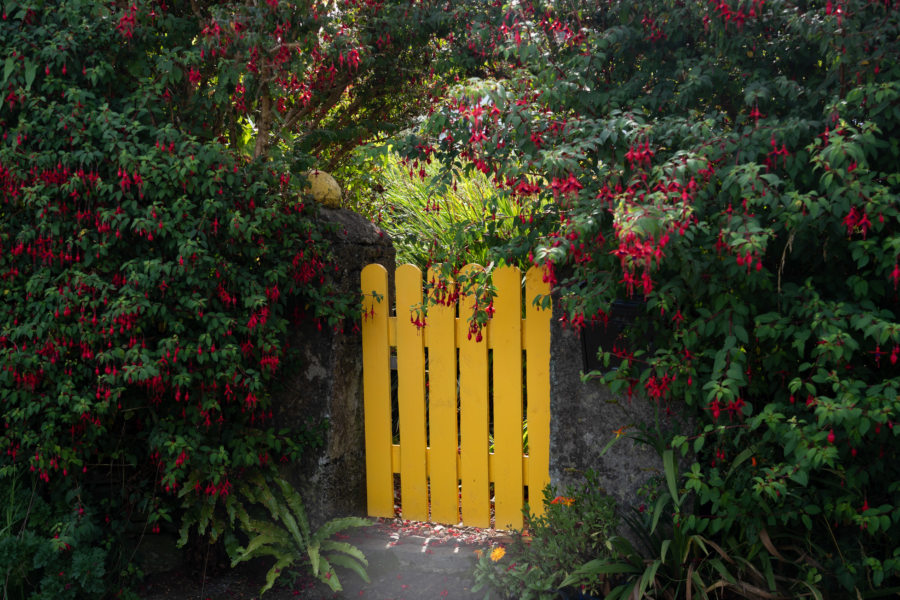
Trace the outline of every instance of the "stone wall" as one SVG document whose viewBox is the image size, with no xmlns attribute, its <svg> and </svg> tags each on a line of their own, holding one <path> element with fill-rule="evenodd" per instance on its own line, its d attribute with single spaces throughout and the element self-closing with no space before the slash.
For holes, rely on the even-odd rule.
<svg viewBox="0 0 900 600">
<path fill-rule="evenodd" d="M 322 423 L 327 423 L 322 450 L 309 453 L 300 463 L 286 467 L 283 472 L 295 485 L 303 498 L 311 522 L 316 525 L 336 516 L 365 515 L 366 505 L 361 334 L 352 330 L 336 333 L 324 326 L 320 331 L 315 323 L 307 322 L 289 337 L 290 346 L 301 353 L 298 373 L 283 373 L 281 389 L 276 393 L 277 424 L 299 432 Z M 389 237 L 366 219 L 351 211 L 338 209 L 321 209 L 320 220 L 337 224 L 337 230 L 329 236 L 338 270 L 331 275 L 339 290 L 359 294 L 360 272 L 365 265 L 376 262 L 384 265 L 392 275 L 394 271 L 395 252 Z"/>
<path fill-rule="evenodd" d="M 586 470 L 591 469 L 597 473 L 599 482 L 607 494 L 615 498 L 621 511 L 640 504 L 638 489 L 654 477 L 663 475 L 661 461 L 654 448 L 635 442 L 627 436 L 620 437 L 604 454 L 603 449 L 617 436 L 616 430 L 634 433 L 640 425 L 654 426 L 658 411 L 661 426 L 665 431 L 684 426 L 668 416 L 652 402 L 637 394 L 632 398 L 612 394 L 607 387 L 596 381 L 582 382 L 583 359 L 580 334 L 562 326 L 559 318 L 562 314 L 556 303 L 551 328 L 551 361 L 550 366 L 551 396 L 550 469 L 551 482 L 559 491 L 582 482 Z"/>
</svg>

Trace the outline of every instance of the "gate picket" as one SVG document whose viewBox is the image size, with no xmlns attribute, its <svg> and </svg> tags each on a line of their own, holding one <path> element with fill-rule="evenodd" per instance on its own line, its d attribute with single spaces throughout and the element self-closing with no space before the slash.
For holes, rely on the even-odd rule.
<svg viewBox="0 0 900 600">
<path fill-rule="evenodd" d="M 477 527 L 490 527 L 489 457 L 489 404 L 488 339 L 479 341 L 475 335 L 469 335 L 468 322 L 464 315 L 470 314 L 475 300 L 473 295 L 460 293 L 460 317 L 458 321 L 457 336 L 459 348 L 460 439 L 461 471 L 461 512 L 464 523 Z M 481 269 L 480 265 L 466 265 L 460 273 L 466 277 Z"/>
<path fill-rule="evenodd" d="M 522 401 L 522 389 L 521 278 L 519 269 L 515 267 L 500 267 L 493 272 L 493 281 L 498 293 L 494 299 L 494 315 L 491 322 L 491 341 L 493 348 L 493 377 L 494 451 L 495 521 L 496 527 L 506 529 L 522 527 L 523 483 L 522 456 L 523 452 Z"/>
<path fill-rule="evenodd" d="M 390 363 L 388 280 L 387 270 L 381 264 L 370 264 L 363 268 L 361 275 L 361 284 L 364 291 L 362 329 L 363 351 L 363 391 L 365 402 L 364 422 L 366 442 L 366 470 L 368 515 L 391 518 L 394 514 L 393 473 L 391 458 L 392 442 Z"/>
<path fill-rule="evenodd" d="M 398 402 L 400 435 L 400 481 L 404 518 L 416 520 L 428 520 L 428 502 L 426 464 L 425 379 L 424 332 L 413 320 L 416 315 L 411 313 L 411 307 L 422 307 L 422 273 L 415 265 L 403 265 L 396 270 L 397 335 Z"/>
<path fill-rule="evenodd" d="M 456 323 L 456 301 L 447 305 L 434 305 L 429 308 L 426 329 L 426 342 L 428 353 L 429 435 L 430 447 L 429 472 L 431 496 L 431 521 L 454 524 L 459 522 L 459 487 L 457 466 L 458 446 L 457 360 L 455 327 Z M 429 269 L 427 281 L 434 281 L 437 274 Z M 432 298 L 441 292 L 431 289 Z"/>
<path fill-rule="evenodd" d="M 550 482 L 549 467 L 550 413 L 550 384 L 549 369 L 550 347 L 550 322 L 552 310 L 535 304 L 535 298 L 549 296 L 551 287 L 544 277 L 544 270 L 533 266 L 525 276 L 525 331 L 524 340 L 526 360 L 527 417 L 529 441 L 529 457 L 527 463 L 527 480 L 529 492 L 529 507 L 532 514 L 539 516 L 544 514 L 543 490 Z"/>
</svg>

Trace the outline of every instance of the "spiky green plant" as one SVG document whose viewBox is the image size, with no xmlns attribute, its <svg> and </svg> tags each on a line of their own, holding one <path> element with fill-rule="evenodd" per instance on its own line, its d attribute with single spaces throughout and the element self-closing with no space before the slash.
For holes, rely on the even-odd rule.
<svg viewBox="0 0 900 600">
<path fill-rule="evenodd" d="M 521 244 L 523 237 L 527 238 L 533 218 L 547 207 L 547 203 L 535 204 L 527 199 L 499 191 L 489 177 L 478 171 L 452 173 L 452 177 L 437 179 L 438 170 L 427 164 L 404 164 L 398 156 L 389 153 L 379 161 L 379 173 L 383 194 L 366 208 L 375 222 L 392 236 L 397 252 L 398 264 L 409 263 L 424 268 L 435 262 L 448 262 L 458 267 L 468 263 L 486 264 L 513 255 L 508 250 L 510 243 Z"/>
<path fill-rule="evenodd" d="M 271 519 L 254 518 L 239 502 L 235 513 L 241 528 L 249 538 L 247 545 L 229 550 L 233 566 L 242 562 L 263 556 L 272 556 L 277 560 L 269 570 L 260 595 L 270 589 L 283 571 L 296 565 L 307 565 L 309 572 L 336 592 L 343 590 L 334 566 L 342 566 L 356 573 L 365 581 L 369 581 L 366 569 L 368 563 L 363 553 L 350 543 L 330 539 L 334 534 L 353 527 L 367 526 L 371 523 L 364 518 L 352 517 L 337 518 L 327 522 L 315 531 L 311 531 L 301 497 L 288 482 L 282 479 L 275 479 L 276 489 L 272 489 L 261 475 L 257 475 L 238 485 L 238 491 L 250 503 L 260 504 L 268 510 Z"/>
</svg>

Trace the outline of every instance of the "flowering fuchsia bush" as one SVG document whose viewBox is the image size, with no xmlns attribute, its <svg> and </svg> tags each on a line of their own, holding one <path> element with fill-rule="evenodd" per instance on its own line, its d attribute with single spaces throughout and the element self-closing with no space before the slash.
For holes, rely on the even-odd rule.
<svg viewBox="0 0 900 600">
<path fill-rule="evenodd" d="M 698 428 L 671 440 L 676 448 L 697 453 L 686 479 L 697 500 L 689 526 L 707 534 L 748 543 L 756 557 L 796 550 L 801 573 L 825 587 L 868 590 L 898 583 L 900 518 L 897 424 L 900 413 L 900 148 L 899 4 L 889 1 L 774 2 L 762 0 L 591 2 L 563 0 L 522 2 L 471 28 L 470 51 L 483 58 L 483 78 L 461 81 L 435 110 L 411 145 L 409 159 L 464 163 L 492 176 L 498 188 L 527 204 L 538 198 L 555 200 L 553 220 L 545 212 L 523 220 L 523 231 L 538 228 L 544 237 L 529 257 L 548 266 L 572 327 L 606 320 L 615 299 L 641 300 L 644 311 L 630 335 L 641 343 L 603 348 L 603 355 L 625 358 L 620 368 L 603 376 L 614 391 L 648 396 L 667 410 L 689 410 L 698 416 Z"/>
<path fill-rule="evenodd" d="M 0 114 L 3 140 L 0 146 L 0 296 L 0 340 L 4 466 L 27 468 L 45 482 L 62 488 L 84 485 L 98 469 L 120 471 L 130 491 L 143 496 L 141 510 L 154 522 L 166 513 L 156 497 L 182 493 L 225 497 L 240 469 L 263 466 L 294 454 L 299 446 L 272 427 L 268 390 L 284 359 L 283 335 L 291 321 L 314 318 L 333 327 L 351 300 L 331 295 L 325 282 L 327 254 L 309 212 L 279 172 L 283 165 L 252 163 L 217 141 L 177 126 L 205 106 L 191 106 L 193 86 L 173 54 L 179 43 L 190 42 L 192 21 L 160 4 L 147 14 L 73 1 L 51 11 L 9 6 L 0 25 L 8 52 L 3 75 L 6 95 Z M 148 65 L 146 53 L 152 47 L 163 64 Z M 168 31 L 170 47 L 159 47 L 162 31 Z"/>
</svg>

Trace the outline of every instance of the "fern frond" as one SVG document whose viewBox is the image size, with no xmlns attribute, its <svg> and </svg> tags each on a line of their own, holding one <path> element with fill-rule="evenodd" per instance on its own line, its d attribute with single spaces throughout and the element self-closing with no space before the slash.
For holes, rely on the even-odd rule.
<svg viewBox="0 0 900 600">
<path fill-rule="evenodd" d="M 189 538 L 189 534 L 190 528 L 194 522 L 186 518 L 179 529 L 179 537 L 176 543 L 176 547 L 180 548 L 184 547 L 187 543 Z"/>
<path fill-rule="evenodd" d="M 232 566 L 249 559 L 254 558 L 258 555 L 263 547 L 267 547 L 271 550 L 277 552 L 281 549 L 283 554 L 292 554 L 287 547 L 288 552 L 284 552 L 283 545 L 278 538 L 278 536 L 262 535 L 258 535 L 249 541 L 246 547 L 236 549 L 238 555 L 232 559 Z"/>
<path fill-rule="evenodd" d="M 234 558 L 232 560 L 231 566 L 233 567 L 241 562 L 265 556 L 272 556 L 279 560 L 285 558 L 295 558 L 284 553 L 283 548 L 263 546 L 263 547 L 256 549 L 253 554 Z M 237 547 L 234 551 L 234 553 L 240 552 L 244 549 Z"/>
<path fill-rule="evenodd" d="M 293 557 L 287 556 L 289 557 L 283 557 L 276 562 L 268 572 L 266 578 L 266 583 L 260 591 L 260 596 L 261 596 L 272 587 L 284 568 L 292 564 L 295 561 Z"/>
<path fill-rule="evenodd" d="M 312 576 L 319 577 L 320 567 L 320 560 L 322 560 L 320 553 L 320 547 L 318 543 L 309 543 L 306 549 L 311 565 Z"/>
<path fill-rule="evenodd" d="M 281 504 L 278 499 L 269 487 L 269 486 L 262 482 L 256 491 L 256 497 L 255 501 L 263 505 L 267 509 L 274 519 L 279 520 L 281 512 L 280 510 Z"/>
<path fill-rule="evenodd" d="M 328 585 L 333 592 L 341 592 L 343 589 L 340 583 L 339 578 L 333 567 L 325 557 L 320 557 L 320 575 L 317 576 L 319 580 Z"/>
<path fill-rule="evenodd" d="M 298 549 L 302 550 L 308 544 L 308 538 L 303 535 L 301 528 L 298 524 L 298 520 L 294 518 L 287 507 L 282 506 L 280 511 L 281 519 L 285 529 L 290 533 Z"/>
<path fill-rule="evenodd" d="M 310 533 L 308 520 L 302 500 L 298 492 L 284 479 L 279 479 L 275 481 L 280 488 L 285 501 L 295 518 L 301 530 L 302 536 L 304 540 L 310 538 Z"/>
<path fill-rule="evenodd" d="M 329 552 L 329 556 L 333 558 L 330 553 L 335 552 L 342 553 L 351 557 L 365 566 L 368 566 L 368 562 L 365 556 L 361 550 L 355 546 L 346 542 L 330 540 L 324 540 L 321 545 L 321 552 Z"/>
<path fill-rule="evenodd" d="M 356 573 L 361 579 L 367 583 L 371 581 L 367 573 L 367 570 L 361 565 L 359 561 L 343 554 L 335 554 L 329 555 L 329 559 L 332 564 L 344 567 Z"/>
<path fill-rule="evenodd" d="M 331 520 L 321 526 L 312 536 L 311 541 L 318 541 L 320 542 L 329 538 L 336 533 L 351 528 L 368 526 L 372 524 L 368 519 L 357 517 L 344 517 Z"/>
<path fill-rule="evenodd" d="M 251 518 L 248 523 L 249 527 L 245 528 L 245 532 L 249 535 L 255 533 L 261 535 L 278 536 L 283 544 L 287 546 L 292 546 L 292 539 L 284 529 L 273 522 L 260 520 Z"/>
<path fill-rule="evenodd" d="M 226 503 L 226 510 L 228 521 L 231 526 L 234 526 L 236 520 L 241 523 L 245 522 L 245 518 L 249 520 L 249 517 L 243 502 L 237 499 L 235 501 Z"/>
<path fill-rule="evenodd" d="M 205 534 L 207 528 L 212 518 L 214 508 L 215 504 L 207 501 L 202 504 L 200 509 L 200 513 L 196 522 L 198 532 L 201 536 Z"/>
</svg>

